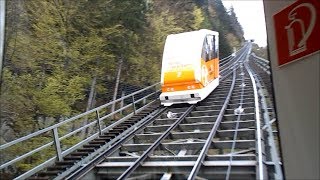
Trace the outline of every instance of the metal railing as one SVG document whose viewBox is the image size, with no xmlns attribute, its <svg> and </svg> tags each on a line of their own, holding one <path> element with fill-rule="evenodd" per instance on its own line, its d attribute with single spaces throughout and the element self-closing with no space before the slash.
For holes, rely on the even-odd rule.
<svg viewBox="0 0 320 180">
<path fill-rule="evenodd" d="M 238 51 L 237 52 L 237 56 L 233 57 L 229 62 L 224 65 L 220 67 L 220 75 L 222 79 L 225 77 L 229 76 L 232 73 L 234 68 L 235 68 L 239 65 L 240 61 L 243 57 L 247 55 L 249 48 L 248 50 L 248 46 L 245 46 Z"/>
<path fill-rule="evenodd" d="M 52 141 L 45 144 L 39 147 L 35 148 L 28 152 L 8 160 L 0 165 L 0 171 L 35 154 L 45 150 L 47 148 L 54 146 L 56 156 L 52 157 L 46 161 L 23 174 L 17 178 L 26 178 L 31 176 L 41 170 L 51 165 L 56 161 L 62 161 L 64 157 L 95 138 L 127 119 L 134 115 L 137 111 L 137 104 L 146 104 L 146 99 L 151 101 L 157 98 L 160 91 L 160 83 L 155 83 L 157 84 L 152 85 L 128 95 L 125 96 L 101 106 L 58 123 L 28 135 L 2 145 L 0 147 L 1 154 L 8 149 L 14 145 L 19 145 L 23 147 L 25 142 L 33 138 L 38 137 L 44 134 L 48 137 L 48 134 L 52 133 Z M 64 150 L 61 146 L 61 141 L 66 139 L 72 136 L 75 136 L 87 130 L 88 128 L 92 128 L 92 132 L 86 137 L 82 140 L 76 144 Z M 59 129 L 61 132 L 61 128 L 68 123 L 72 123 L 77 120 L 85 118 L 86 119 L 90 116 L 94 118 L 87 122 L 89 123 L 75 129 L 70 132 L 63 135 L 59 136 Z M 126 110 L 128 111 L 128 115 L 124 117 L 109 125 L 105 121 L 112 119 L 117 113 L 119 114 Z M 121 106 L 113 112 L 108 112 L 108 108 L 117 104 Z M 131 99 L 131 103 L 130 103 L 125 106 L 123 102 L 127 99 Z M 142 98 L 138 99 L 134 97 L 140 95 L 144 93 Z"/>
<path fill-rule="evenodd" d="M 266 97 L 262 90 L 260 90 L 258 91 L 260 98 L 261 96 L 261 104 L 263 111 L 263 115 L 264 125 L 262 128 L 262 130 L 266 131 L 267 135 L 267 142 L 270 147 L 270 150 L 271 160 L 274 166 L 274 179 L 282 180 L 283 179 L 283 175 L 281 165 L 280 157 L 277 151 L 275 140 L 273 133 L 272 123 L 276 121 L 276 119 L 270 120 L 270 119 Z M 262 87 L 262 84 L 263 82 L 259 76 L 260 75 L 255 74 L 255 80 L 258 86 L 258 87 Z"/>
<path fill-rule="evenodd" d="M 245 46 L 243 46 L 236 51 L 228 56 L 221 59 L 220 58 L 219 66 L 220 64 L 220 68 L 224 69 L 222 68 L 232 61 L 234 61 L 235 57 L 236 56 L 241 53 L 241 50 L 242 52 L 245 48 Z"/>
<path fill-rule="evenodd" d="M 271 74 L 270 71 L 270 62 L 262 58 L 257 56 L 253 53 L 251 55 L 254 59 L 254 61 L 257 65 L 259 68 L 263 69 L 266 73 L 270 75 Z"/>
<path fill-rule="evenodd" d="M 5 23 L 6 17 L 5 19 L 6 13 L 6 2 L 5 0 L 1 0 L 0 3 L 0 78 L 1 80 L 2 72 L 1 74 L 2 70 L 2 67 L 4 55 L 4 48 L 5 44 L 4 46 L 5 36 Z"/>
<path fill-rule="evenodd" d="M 262 129 L 265 133 L 266 144 L 271 148 L 268 148 L 271 163 L 267 162 L 264 163 L 271 164 L 272 164 L 274 169 L 273 168 L 272 175 L 273 173 L 273 178 L 276 179 L 282 180 L 283 178 L 283 174 L 281 165 L 282 165 L 280 156 L 278 151 L 277 150 L 274 134 L 274 130 L 272 126 L 272 124 L 276 121 L 276 117 L 271 120 L 269 112 L 270 107 L 269 109 L 270 103 L 268 106 L 267 99 L 270 95 L 269 96 L 270 91 L 265 91 L 263 87 L 266 87 L 265 83 L 262 78 L 259 74 L 253 71 L 254 73 L 254 78 L 256 83 L 259 88 L 258 93 L 259 93 L 262 112 L 262 118 L 264 121 L 264 125 Z M 254 64 L 260 68 L 264 68 L 268 70 L 269 71 L 264 71 L 270 75 L 270 70 L 269 61 L 266 60 L 255 55 L 256 54 L 251 54 L 255 59 Z M 273 113 L 275 113 L 273 107 L 271 107 Z M 251 68 L 250 65 L 249 68 Z"/>
<path fill-rule="evenodd" d="M 260 57 L 255 55 L 255 53 L 250 54 L 255 58 L 261 63 L 266 64 L 264 65 L 269 65 L 269 61 Z"/>
<path fill-rule="evenodd" d="M 221 60 L 220 61 L 220 69 L 222 70 L 226 69 L 234 64 L 238 59 L 237 57 L 236 59 L 237 55 L 238 55 L 242 53 L 246 50 L 247 46 L 248 45 L 244 45 L 244 46 L 234 53 L 235 55 L 234 57 L 233 54 Z"/>
</svg>

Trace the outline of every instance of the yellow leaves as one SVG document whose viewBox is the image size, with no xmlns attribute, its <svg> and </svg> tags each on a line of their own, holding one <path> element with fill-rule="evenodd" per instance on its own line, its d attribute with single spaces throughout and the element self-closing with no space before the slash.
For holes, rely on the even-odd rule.
<svg viewBox="0 0 320 180">
<path fill-rule="evenodd" d="M 40 110 L 40 114 L 44 114 L 50 117 L 54 117 L 62 115 L 69 116 L 72 110 L 71 107 L 77 100 L 81 100 L 85 97 L 84 95 L 84 91 L 85 79 L 79 76 L 69 77 L 70 78 L 63 76 L 66 75 L 62 73 L 54 76 L 49 77 L 45 87 L 41 90 L 35 95 L 35 101 L 37 105 Z"/>
<path fill-rule="evenodd" d="M 205 19 L 203 14 L 201 8 L 195 6 L 192 15 L 193 13 L 194 19 L 194 24 L 192 26 L 193 29 L 196 30 L 200 29 L 203 26 L 201 26 L 204 20 Z"/>
</svg>

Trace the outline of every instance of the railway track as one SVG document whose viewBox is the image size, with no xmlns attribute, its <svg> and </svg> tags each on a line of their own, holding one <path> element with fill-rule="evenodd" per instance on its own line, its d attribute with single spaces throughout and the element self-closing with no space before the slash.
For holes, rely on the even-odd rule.
<svg viewBox="0 0 320 180">
<path fill-rule="evenodd" d="M 67 178 L 69 179 L 88 178 L 97 177 L 104 179 L 139 179 L 143 178 L 148 179 L 193 179 L 213 177 L 219 179 L 261 179 L 265 177 L 265 167 L 262 161 L 263 159 L 260 128 L 257 128 L 257 101 L 252 75 L 250 76 L 247 68 L 243 64 L 248 52 L 244 51 L 237 60 L 230 64 L 226 74 L 217 89 L 212 92 L 210 96 L 197 105 L 183 105 L 166 108 L 162 108 L 151 120 L 147 122 L 131 135 L 123 139 L 124 142 L 112 151 L 107 154 L 101 155 L 102 158 L 87 166 L 80 169 Z"/>
<path fill-rule="evenodd" d="M 282 169 L 281 167 L 282 165 L 281 160 L 279 155 L 281 152 L 279 145 L 279 140 L 278 127 L 276 121 L 276 113 L 273 102 L 273 98 L 272 82 L 269 62 L 263 59 L 252 54 L 250 57 L 249 66 L 253 69 L 256 82 L 258 83 L 260 100 L 259 102 L 261 106 L 262 111 L 261 115 L 263 116 L 263 128 L 262 126 L 263 133 L 263 137 L 265 140 L 266 154 L 266 158 L 265 163 L 267 166 L 268 175 L 269 179 L 283 179 Z"/>
<path fill-rule="evenodd" d="M 62 161 L 58 161 L 53 165 L 28 179 L 149 179 L 265 179 L 270 178 L 277 169 L 271 169 L 271 173 L 267 171 L 271 168 L 264 162 L 267 160 L 263 138 L 265 133 L 261 132 L 260 115 L 260 110 L 255 77 L 247 62 L 250 51 L 250 44 L 239 50 L 235 57 L 231 57 L 225 62 L 221 71 L 221 81 L 219 86 L 203 101 L 195 105 L 177 105 L 167 108 L 161 107 L 159 102 L 155 101 L 139 113 L 117 125 L 75 151 L 64 157 Z M 280 167 L 273 164 L 272 167 Z"/>
<path fill-rule="evenodd" d="M 262 158 L 262 152 L 258 152 L 259 146 L 257 139 L 254 90 L 252 86 L 252 82 L 248 74 L 241 64 L 239 69 L 233 71 L 233 77 L 227 79 L 205 100 L 198 105 L 189 107 L 169 108 L 151 122 L 142 130 L 124 143 L 119 150 L 115 152 L 101 163 L 95 166 L 95 176 L 104 179 L 122 179 L 126 178 L 141 179 L 195 179 L 199 178 L 232 179 L 262 179 L 264 169 L 259 162 Z M 167 118 L 168 111 L 178 114 L 176 118 Z M 91 177 L 89 173 L 87 177 Z"/>
</svg>

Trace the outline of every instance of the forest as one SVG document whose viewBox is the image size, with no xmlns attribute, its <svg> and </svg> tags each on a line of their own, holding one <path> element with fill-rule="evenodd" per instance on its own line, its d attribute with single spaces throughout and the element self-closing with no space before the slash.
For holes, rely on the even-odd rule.
<svg viewBox="0 0 320 180">
<path fill-rule="evenodd" d="M 58 122 L 106 103 L 115 98 L 117 84 L 124 83 L 144 87 L 160 81 L 160 72 L 162 53 L 166 36 L 170 34 L 202 29 L 208 29 L 220 32 L 220 58 L 230 55 L 234 48 L 240 48 L 244 41 L 244 33 L 233 8 L 226 9 L 220 0 L 87 0 L 11 0 L 6 2 L 6 19 L 5 54 L 1 76 L 1 96 L 0 100 L 1 136 L 0 143 L 3 144 Z M 28 162 L 22 162 L 14 172 L 29 170 Z"/>
</svg>

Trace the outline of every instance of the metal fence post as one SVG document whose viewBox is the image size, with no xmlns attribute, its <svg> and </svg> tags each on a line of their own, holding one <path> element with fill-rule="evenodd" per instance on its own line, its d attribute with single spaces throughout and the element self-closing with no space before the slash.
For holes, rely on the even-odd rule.
<svg viewBox="0 0 320 180">
<path fill-rule="evenodd" d="M 57 128 L 53 128 L 55 129 L 52 129 L 53 133 L 54 142 L 56 153 L 58 160 L 58 161 L 62 161 L 63 160 L 62 156 L 60 143 L 59 139 L 58 132 Z"/>
<path fill-rule="evenodd" d="M 0 72 L 2 71 L 2 67 L 4 55 L 5 33 L 5 23 L 6 9 L 5 4 L 6 6 L 6 2 L 7 1 L 3 0 L 1 1 L 0 2 Z M 1 78 L 1 74 L 3 73 L 0 73 L 0 80 Z"/>
<path fill-rule="evenodd" d="M 147 99 L 145 97 L 143 100 L 143 105 L 146 105 L 147 101 Z"/>
<path fill-rule="evenodd" d="M 134 94 L 132 97 L 133 106 L 134 114 L 136 114 L 136 110 L 135 103 Z"/>
<path fill-rule="evenodd" d="M 102 135 L 101 127 L 100 120 L 100 115 L 98 110 L 96 110 L 97 126 L 98 126 L 99 134 Z"/>
<path fill-rule="evenodd" d="M 122 99 L 120 103 L 120 109 L 123 108 L 124 104 L 124 99 Z M 122 98 L 125 96 L 125 91 L 122 91 L 121 99 Z M 123 111 L 121 109 L 120 114 L 123 115 Z"/>
</svg>

